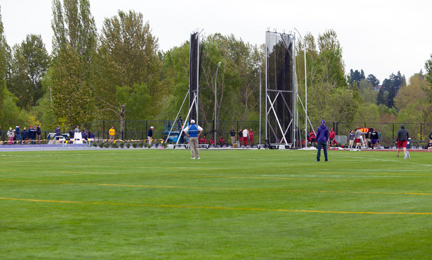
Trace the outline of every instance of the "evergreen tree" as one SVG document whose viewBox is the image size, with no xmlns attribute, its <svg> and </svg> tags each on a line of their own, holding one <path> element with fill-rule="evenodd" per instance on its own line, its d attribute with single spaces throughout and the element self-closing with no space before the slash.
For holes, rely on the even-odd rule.
<svg viewBox="0 0 432 260">
<path fill-rule="evenodd" d="M 373 74 L 369 74 L 367 78 L 366 79 L 367 82 L 371 83 L 374 87 L 378 86 L 380 82 Z"/>
<path fill-rule="evenodd" d="M 397 91 L 396 87 L 392 87 L 394 86 L 390 87 L 389 93 L 387 98 L 386 103 L 387 107 L 392 108 L 394 107 L 394 99 L 397 93 Z"/>
<path fill-rule="evenodd" d="M 384 95 L 384 90 L 385 89 L 381 88 L 378 93 L 377 100 L 377 105 L 383 104 L 384 106 L 386 103 L 386 101 Z"/>
<path fill-rule="evenodd" d="M 350 73 L 350 82 L 352 87 L 353 85 L 353 83 L 356 82 L 357 86 L 361 86 L 360 85 L 361 80 L 365 79 L 364 71 L 362 69 L 360 72 L 357 70 L 353 71 L 351 68 Z"/>
</svg>

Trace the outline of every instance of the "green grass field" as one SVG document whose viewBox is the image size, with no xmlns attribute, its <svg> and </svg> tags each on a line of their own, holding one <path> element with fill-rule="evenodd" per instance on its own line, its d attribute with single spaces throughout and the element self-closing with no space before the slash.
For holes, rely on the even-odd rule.
<svg viewBox="0 0 432 260">
<path fill-rule="evenodd" d="M 329 162 L 316 162 L 316 153 L 312 151 L 277 150 L 201 151 L 201 160 L 191 160 L 189 150 L 130 149 L 40 152 L 0 152 L 0 259 L 432 259 L 432 153 L 411 153 L 411 161 L 395 157 L 396 152 L 367 152 L 329 151 Z"/>
</svg>

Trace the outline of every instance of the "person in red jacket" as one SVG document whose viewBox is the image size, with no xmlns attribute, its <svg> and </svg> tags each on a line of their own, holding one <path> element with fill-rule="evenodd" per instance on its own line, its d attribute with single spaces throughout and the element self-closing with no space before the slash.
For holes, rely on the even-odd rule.
<svg viewBox="0 0 432 260">
<path fill-rule="evenodd" d="M 333 143 L 334 138 L 335 140 L 335 133 L 333 129 L 332 127 L 329 133 L 329 142 L 331 146 Z"/>
<path fill-rule="evenodd" d="M 210 146 L 211 145 L 214 145 L 215 143 L 215 141 L 212 136 L 209 141 Z"/>
<path fill-rule="evenodd" d="M 200 139 L 200 144 L 207 144 L 207 140 L 205 134 L 204 137 Z"/>
<path fill-rule="evenodd" d="M 223 136 L 221 136 L 219 140 L 219 145 L 222 146 L 225 144 L 225 139 L 224 141 Z"/>
<path fill-rule="evenodd" d="M 314 131 L 311 131 L 309 135 L 311 145 L 313 146 L 315 144 L 316 138 Z"/>
<path fill-rule="evenodd" d="M 254 134 L 255 133 L 251 130 L 253 129 L 250 129 L 249 134 L 249 144 L 252 146 Z"/>
</svg>

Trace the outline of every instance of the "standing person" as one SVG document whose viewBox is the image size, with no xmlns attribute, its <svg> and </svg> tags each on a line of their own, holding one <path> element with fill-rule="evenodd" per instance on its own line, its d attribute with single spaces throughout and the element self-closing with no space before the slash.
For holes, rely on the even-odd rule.
<svg viewBox="0 0 432 260">
<path fill-rule="evenodd" d="M 60 136 L 61 134 L 61 128 L 59 125 L 55 131 L 56 135 L 56 136 Z"/>
<path fill-rule="evenodd" d="M 28 139 L 29 137 L 29 133 L 26 128 L 27 127 L 24 127 L 21 133 L 22 142 L 23 141 L 24 141 Z"/>
<path fill-rule="evenodd" d="M 195 124 L 195 120 L 191 119 L 191 125 L 188 126 L 183 130 L 188 137 L 189 137 L 189 141 L 191 154 L 191 159 L 196 159 L 194 158 L 200 159 L 199 154 L 199 149 L 198 142 L 199 136 L 202 132 L 203 130 L 200 126 Z"/>
<path fill-rule="evenodd" d="M 243 140 L 243 132 L 240 128 L 240 131 L 238 133 L 239 142 L 239 146 L 241 147 Z"/>
<path fill-rule="evenodd" d="M 115 130 L 113 125 L 109 131 L 110 140 L 113 142 L 115 138 Z"/>
<path fill-rule="evenodd" d="M 235 138 L 236 132 L 234 129 L 234 127 L 233 125 L 231 132 L 230 130 L 231 142 L 234 147 L 235 142 Z"/>
<path fill-rule="evenodd" d="M 334 139 L 335 139 L 335 133 L 333 129 L 332 127 L 329 133 L 329 140 L 330 146 L 332 144 Z"/>
<path fill-rule="evenodd" d="M 353 130 L 351 130 L 349 134 L 349 148 L 353 148 L 354 139 L 355 135 L 353 132 Z"/>
<path fill-rule="evenodd" d="M 8 139 L 8 144 L 13 144 L 13 140 L 15 135 L 14 130 L 13 132 L 12 127 L 9 127 L 9 129 L 7 133 Z"/>
<path fill-rule="evenodd" d="M 370 134 L 371 139 L 371 143 L 372 149 L 376 149 L 376 146 L 378 138 L 378 133 L 374 127 L 373 130 Z"/>
<path fill-rule="evenodd" d="M 20 124 L 18 124 L 15 129 L 16 141 L 21 141 L 21 135 L 20 128 Z"/>
<path fill-rule="evenodd" d="M 30 133 L 30 138 L 32 141 L 32 143 L 34 143 L 33 141 L 37 140 L 36 139 L 36 125 L 35 127 L 31 126 L 30 127 L 29 131 Z"/>
<path fill-rule="evenodd" d="M 396 141 L 397 139 L 397 156 L 395 157 L 399 157 L 400 148 L 403 148 L 404 155 L 404 159 L 409 159 L 409 154 L 407 151 L 406 147 L 409 136 L 409 134 L 407 130 L 405 128 L 404 124 L 401 124 L 401 129 L 398 131 Z"/>
<path fill-rule="evenodd" d="M 249 131 L 249 144 L 252 146 L 254 136 L 254 132 L 252 131 L 252 127 Z"/>
<path fill-rule="evenodd" d="M 74 130 L 74 132 L 81 132 L 79 128 L 79 126 L 78 124 Z"/>
<path fill-rule="evenodd" d="M 179 118 L 177 122 L 178 130 L 179 131 L 181 131 L 183 125 L 183 121 L 181 116 L 179 116 Z"/>
<path fill-rule="evenodd" d="M 368 148 L 370 147 L 370 134 L 369 129 L 367 133 L 366 131 L 365 138 L 365 147 Z"/>
<path fill-rule="evenodd" d="M 40 143 L 41 139 L 41 129 L 40 125 L 37 125 L 36 133 L 37 143 Z"/>
<path fill-rule="evenodd" d="M 325 119 L 321 120 L 321 124 L 318 128 L 317 130 L 317 134 L 316 138 L 318 143 L 317 162 L 321 161 L 320 160 L 321 150 L 322 147 L 324 151 L 325 161 L 328 161 L 327 150 L 327 143 L 329 139 L 329 133 L 328 129 L 325 125 Z"/>
<path fill-rule="evenodd" d="M 153 130 L 154 128 L 152 125 L 148 131 L 148 135 L 147 136 L 148 140 L 148 144 L 151 145 L 152 143 Z"/>
<path fill-rule="evenodd" d="M 378 139 L 377 143 L 380 145 L 381 145 L 381 141 L 384 139 L 382 139 L 382 135 L 380 131 L 381 130 L 377 130 L 378 134 Z"/>
<path fill-rule="evenodd" d="M 357 125 L 356 129 L 354 142 L 356 143 L 356 149 L 361 149 L 361 140 L 362 136 L 361 135 L 366 133 L 364 133 L 360 131 L 360 127 L 358 126 Z"/>
<path fill-rule="evenodd" d="M 249 132 L 247 128 L 245 128 L 242 133 L 243 139 L 243 146 L 247 148 L 248 144 L 248 140 L 249 136 L 248 134 Z"/>
</svg>

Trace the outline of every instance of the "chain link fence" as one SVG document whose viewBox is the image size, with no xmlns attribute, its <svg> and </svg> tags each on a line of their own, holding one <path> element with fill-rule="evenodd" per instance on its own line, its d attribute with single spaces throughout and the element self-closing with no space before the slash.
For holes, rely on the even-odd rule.
<svg viewBox="0 0 432 260">
<path fill-rule="evenodd" d="M 147 139 L 147 133 L 151 126 L 154 126 L 153 135 L 153 139 L 164 139 L 173 121 L 155 120 L 126 120 L 123 133 L 120 132 L 120 120 L 105 120 L 80 124 L 80 130 L 87 130 L 95 135 L 96 139 L 108 139 L 109 135 L 108 131 L 112 126 L 116 131 L 115 139 L 130 140 L 143 140 Z M 382 145 L 391 145 L 395 140 L 401 124 L 404 124 L 409 133 L 412 140 L 428 142 L 432 129 L 432 123 L 392 123 L 368 122 L 327 122 L 327 126 L 334 129 L 337 135 L 343 135 L 348 136 L 349 132 L 357 127 L 374 128 L 380 131 L 383 139 Z M 243 129 L 253 130 L 254 134 L 253 144 L 265 144 L 265 121 L 263 120 L 261 124 L 261 141 L 260 143 L 259 125 L 259 121 L 217 121 L 216 123 L 212 120 L 200 120 L 199 125 L 204 128 L 203 135 L 206 135 L 208 141 L 216 133 L 217 141 L 221 136 L 230 144 L 230 132 L 233 126 L 236 132 L 236 140 L 238 140 L 238 132 Z M 49 133 L 54 133 L 55 129 L 43 129 L 41 139 L 46 139 Z M 7 130 L 1 130 L 1 141 L 7 141 Z M 74 130 L 76 126 L 69 126 L 61 129 L 62 133 L 66 133 L 70 130 Z M 304 123 L 299 125 L 302 140 L 305 135 Z M 315 131 L 321 122 L 312 122 Z M 312 131 L 310 125 L 308 125 L 307 134 Z M 177 121 L 173 124 L 177 125 Z"/>
</svg>

